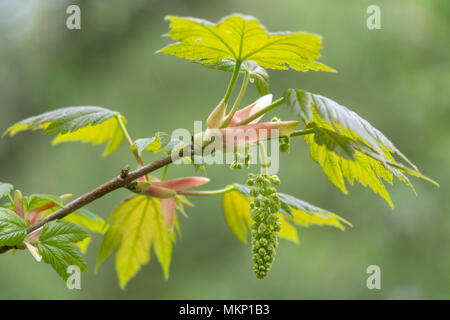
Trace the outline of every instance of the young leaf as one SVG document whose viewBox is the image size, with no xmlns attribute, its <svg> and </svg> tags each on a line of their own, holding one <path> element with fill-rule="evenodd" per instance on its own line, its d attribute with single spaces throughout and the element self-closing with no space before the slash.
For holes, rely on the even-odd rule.
<svg viewBox="0 0 450 320">
<path fill-rule="evenodd" d="M 88 237 L 83 240 L 76 243 L 75 244 L 79 249 L 82 254 L 85 254 L 92 239 L 91 237 Z"/>
<path fill-rule="evenodd" d="M 324 225 L 333 226 L 343 230 L 345 229 L 344 223 L 351 226 L 349 222 L 334 213 L 321 209 L 306 202 L 289 195 L 282 193 L 277 193 L 280 199 L 282 207 L 290 209 L 280 209 L 280 220 L 282 224 L 279 236 L 299 244 L 297 232 L 293 224 L 305 227 L 312 225 Z M 228 225 L 233 232 L 242 242 L 246 242 L 246 229 L 250 230 L 252 222 L 250 215 L 250 202 L 252 197 L 250 195 L 250 188 L 244 185 L 234 183 L 235 189 L 224 194 L 222 203 L 225 217 Z"/>
<path fill-rule="evenodd" d="M 5 208 L 0 208 L 0 246 L 13 246 L 18 244 L 22 242 L 25 238 L 27 234 L 26 228 L 28 227 L 27 222 L 18 215 L 15 212 Z"/>
<path fill-rule="evenodd" d="M 225 218 L 227 224 L 232 231 L 237 237 L 240 240 L 245 244 L 247 240 L 246 238 L 248 228 L 250 230 L 252 222 L 250 218 L 250 211 L 249 207 L 250 199 L 244 196 L 237 190 L 233 190 L 224 194 L 222 203 L 223 211 Z"/>
<path fill-rule="evenodd" d="M 300 215 L 305 215 L 305 221 L 309 224 L 302 224 L 302 226 L 307 226 L 315 224 L 320 225 L 328 225 L 337 227 L 341 229 L 346 229 L 342 223 L 352 226 L 348 221 L 347 221 L 341 217 L 329 211 L 320 208 L 310 204 L 302 200 L 296 198 L 290 195 L 283 193 L 277 192 L 281 202 L 281 207 L 285 206 L 289 207 L 292 214 L 286 213 L 280 210 L 288 220 Z M 251 198 L 250 193 L 250 187 L 236 183 L 234 185 L 236 189 L 241 193 L 247 197 Z"/>
<path fill-rule="evenodd" d="M 52 143 L 53 145 L 64 142 L 75 141 L 79 141 L 96 145 L 108 142 L 103 154 L 105 156 L 114 152 L 122 142 L 124 136 L 119 123 L 119 119 L 126 126 L 126 119 L 116 111 L 112 111 L 101 107 L 85 106 L 81 107 L 68 107 L 59 109 L 25 119 L 15 124 L 6 130 L 4 134 L 8 134 L 12 136 L 21 131 L 42 129 L 44 134 L 56 135 Z"/>
<path fill-rule="evenodd" d="M 147 264 L 150 260 L 150 249 L 152 245 L 155 253 L 163 268 L 166 278 L 168 277 L 168 271 L 171 259 L 172 243 L 172 238 L 170 232 L 165 223 L 161 207 L 161 202 L 158 198 L 153 198 L 143 195 L 137 195 L 126 199 L 112 212 L 109 220 L 111 224 L 104 237 L 97 260 L 96 270 L 113 251 L 117 250 L 116 255 L 116 268 L 119 279 L 120 286 L 123 290 L 127 283 L 133 278 L 143 265 Z"/>
<path fill-rule="evenodd" d="M 26 197 L 27 210 L 29 210 L 40 207 L 44 206 L 47 204 L 52 203 L 56 206 L 60 207 L 64 206 L 62 199 L 58 196 L 46 194 L 33 194 Z"/>
<path fill-rule="evenodd" d="M 70 214 L 62 219 L 62 221 L 70 222 L 83 227 L 94 233 L 104 234 L 107 229 L 107 225 L 104 220 L 87 210 L 83 208 L 77 211 Z M 83 254 L 86 253 L 88 247 L 91 241 L 91 235 L 80 242 L 75 243 Z"/>
<path fill-rule="evenodd" d="M 35 211 L 37 210 L 42 213 L 40 218 L 43 218 L 54 212 L 64 206 L 63 200 L 58 196 L 43 194 L 34 194 L 24 198 L 24 204 L 26 204 L 27 210 Z M 104 220 L 88 210 L 84 208 L 81 208 L 60 220 L 70 222 L 83 227 L 93 232 L 103 234 L 107 226 Z M 85 253 L 92 237 L 89 236 L 79 243 L 75 243 L 80 249 L 82 253 Z"/>
<path fill-rule="evenodd" d="M 299 241 L 297 229 L 290 223 L 288 221 L 284 216 L 280 214 L 279 217 L 280 217 L 280 221 L 282 226 L 278 234 L 279 238 L 283 238 L 293 242 L 299 245 Z"/>
<path fill-rule="evenodd" d="M 240 69 L 242 73 L 248 73 L 249 75 L 250 81 L 254 83 L 260 95 L 263 96 L 268 94 L 269 80 L 269 76 L 266 70 L 255 62 L 249 60 L 242 63 Z M 217 63 L 202 63 L 200 59 L 199 63 L 208 68 L 220 70 L 228 72 L 233 72 L 236 64 L 236 61 L 232 59 L 225 59 Z"/>
<path fill-rule="evenodd" d="M 63 218 L 62 221 L 71 222 L 86 228 L 92 232 L 103 233 L 106 226 L 105 221 L 100 217 L 85 208 L 81 208 L 74 212 L 69 215 Z M 55 204 L 50 208 L 46 209 L 42 217 L 43 218 L 56 211 L 64 206 L 64 204 L 61 198 L 57 196 L 45 194 L 33 194 L 25 198 L 26 199 L 25 203 L 27 203 L 27 210 L 31 210 L 35 208 L 40 208 L 45 207 L 50 203 Z"/>
<path fill-rule="evenodd" d="M 138 153 L 141 157 L 144 150 L 146 151 L 155 152 L 160 149 L 160 143 L 157 138 L 158 137 L 153 137 L 151 138 L 147 138 L 137 139 L 130 147 L 131 150 L 136 150 Z"/>
<path fill-rule="evenodd" d="M 352 111 L 327 98 L 301 90 L 288 89 L 284 94 L 288 105 L 307 126 L 314 128 L 315 135 L 305 135 L 305 141 L 309 144 L 311 157 L 320 165 L 330 180 L 345 193 L 347 193 L 344 178 L 352 185 L 355 180 L 365 186 L 369 186 L 373 191 L 381 196 L 393 207 L 390 197 L 382 182 L 384 180 L 392 184 L 394 176 L 412 188 L 412 185 L 404 173 L 419 177 L 438 185 L 436 182 L 422 175 L 419 171 L 382 133 Z M 409 167 L 395 161 L 393 156 L 397 156 L 407 163 Z"/>
<path fill-rule="evenodd" d="M 234 14 L 221 19 L 217 24 L 201 19 L 186 17 L 167 16 L 166 19 L 170 21 L 170 30 L 168 34 L 175 42 L 158 51 L 164 53 L 206 64 L 217 63 L 225 59 L 232 59 L 236 61 L 245 61 L 250 60 L 255 62 L 263 68 L 283 70 L 290 68 L 299 71 L 317 70 L 332 72 L 336 71 L 331 68 L 315 61 L 321 57 L 319 52 L 322 48 L 321 38 L 315 34 L 300 32 L 268 32 L 264 26 L 254 17 L 246 15 Z"/>
<path fill-rule="evenodd" d="M 253 61 L 244 61 L 241 65 L 241 69 L 243 68 L 249 75 L 250 81 L 254 83 L 258 91 L 261 96 L 267 95 L 269 92 L 269 76 L 266 70 Z"/>
<path fill-rule="evenodd" d="M 90 231 L 102 234 L 106 231 L 107 225 L 103 219 L 85 208 L 81 208 L 76 211 L 65 217 L 61 220 L 74 223 L 80 226 L 84 227 Z"/>
<path fill-rule="evenodd" d="M 82 228 L 74 224 L 69 222 L 55 220 L 45 224 L 41 233 L 39 237 L 40 242 L 52 241 L 56 241 L 67 242 L 69 243 L 81 241 L 90 235 Z"/>
<path fill-rule="evenodd" d="M 0 182 L 0 199 L 1 199 L 9 194 L 13 190 L 14 186 L 10 184 L 6 183 L 4 183 Z"/>
<path fill-rule="evenodd" d="M 180 140 L 176 139 L 172 139 L 170 135 L 166 133 L 162 132 L 157 132 L 153 138 L 147 138 L 137 139 L 130 147 L 131 150 L 136 150 L 141 157 L 143 152 L 144 151 L 148 151 L 157 154 L 162 152 L 169 153 L 174 149 L 179 147 L 181 145 L 186 145 Z"/>
<path fill-rule="evenodd" d="M 344 136 L 324 128 L 313 126 L 314 134 L 314 142 L 320 146 L 325 145 L 326 149 L 335 152 L 339 156 L 343 157 L 350 160 L 354 160 L 355 156 L 355 151 L 353 147 L 352 140 Z"/>
<path fill-rule="evenodd" d="M 322 226 L 324 225 L 333 226 L 342 230 L 345 230 L 345 225 L 352 226 L 352 224 L 338 215 L 331 212 L 308 203 L 293 196 L 288 194 L 282 193 L 277 193 L 279 197 L 281 202 L 287 204 L 291 209 L 294 217 L 290 219 L 285 217 L 289 221 L 291 221 L 300 226 L 307 227 L 311 225 L 317 225 Z"/>
<path fill-rule="evenodd" d="M 247 229 L 251 231 L 251 226 L 253 222 L 250 217 L 250 206 L 251 198 L 236 190 L 232 190 L 224 194 L 222 203 L 224 215 L 228 226 L 238 239 L 244 243 L 247 243 Z M 280 220 L 282 224 L 279 236 L 298 244 L 298 238 L 296 230 L 280 215 Z"/>
<path fill-rule="evenodd" d="M 52 266 L 59 275 L 66 281 L 68 277 L 67 268 L 71 265 L 77 265 L 84 272 L 88 272 L 88 267 L 81 254 L 70 244 L 73 243 L 82 241 L 90 235 L 80 227 L 72 223 L 61 221 L 52 221 L 46 224 L 45 224 L 39 238 L 38 244 L 37 244 L 39 253 L 44 261 Z"/>
<path fill-rule="evenodd" d="M 355 180 L 364 186 L 370 187 L 373 191 L 381 196 L 393 208 L 394 206 L 386 189 L 381 179 L 386 181 L 391 184 L 393 180 L 393 174 L 398 175 L 400 179 L 411 186 L 407 177 L 397 170 L 384 165 L 380 162 L 355 149 L 355 160 L 349 160 L 327 149 L 325 145 L 321 146 L 315 143 L 314 138 L 310 136 L 305 136 L 305 141 L 310 144 L 310 154 L 313 160 L 318 163 L 331 182 L 346 194 L 348 193 L 344 180 L 344 177 L 352 186 Z"/>
</svg>

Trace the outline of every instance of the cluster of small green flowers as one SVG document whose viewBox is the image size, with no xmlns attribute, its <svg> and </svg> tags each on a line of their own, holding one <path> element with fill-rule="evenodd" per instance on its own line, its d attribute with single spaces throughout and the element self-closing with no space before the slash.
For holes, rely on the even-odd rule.
<svg viewBox="0 0 450 320">
<path fill-rule="evenodd" d="M 280 200 L 277 194 L 277 190 L 272 186 L 280 184 L 278 176 L 274 175 L 260 174 L 256 175 L 250 174 L 247 184 L 253 188 L 249 191 L 254 200 L 250 203 L 251 213 L 251 217 L 254 222 L 251 227 L 252 243 L 252 257 L 254 264 L 254 271 L 257 277 L 261 279 L 265 277 L 271 268 L 274 258 L 276 249 L 278 245 L 278 232 L 280 231 L 281 225 L 279 218 L 276 214 L 280 209 Z"/>
</svg>

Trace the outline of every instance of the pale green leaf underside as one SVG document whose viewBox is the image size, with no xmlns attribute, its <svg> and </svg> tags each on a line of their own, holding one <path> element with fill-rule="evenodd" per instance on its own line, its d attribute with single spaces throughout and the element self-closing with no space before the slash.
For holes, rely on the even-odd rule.
<svg viewBox="0 0 450 320">
<path fill-rule="evenodd" d="M 152 246 L 155 253 L 164 271 L 166 278 L 168 277 L 172 248 L 172 237 L 169 230 L 166 226 L 164 220 L 160 200 L 142 195 L 137 195 L 126 199 L 119 205 L 115 209 L 111 214 L 109 221 L 111 224 L 104 237 L 97 260 L 96 271 L 109 255 L 116 251 L 116 268 L 118 275 L 121 288 L 125 288 L 126 284 L 133 278 L 143 265 L 147 264 L 150 260 L 150 250 Z"/>
<path fill-rule="evenodd" d="M 0 208 L 0 246 L 13 246 L 18 244 L 22 242 L 25 238 L 27 234 L 26 228 L 28 227 L 27 222 L 15 213 L 15 212 L 5 208 Z"/>
<path fill-rule="evenodd" d="M 120 118 L 126 126 L 126 119 L 117 112 L 109 110 L 104 108 L 92 106 L 84 106 L 82 107 L 68 107 L 59 109 L 25 119 L 15 124 L 6 130 L 4 134 L 9 134 L 12 136 L 21 131 L 32 130 L 42 130 L 44 134 L 56 135 L 51 144 L 55 144 L 72 141 L 79 141 L 96 145 L 107 143 L 106 147 L 103 154 L 105 156 L 109 155 L 117 149 L 123 140 L 124 136 L 117 119 Z"/>
<path fill-rule="evenodd" d="M 72 223 L 61 221 L 52 221 L 44 225 L 37 244 L 39 252 L 46 263 L 50 264 L 61 277 L 66 280 L 70 274 L 67 271 L 68 266 L 75 265 L 79 267 L 81 271 L 88 272 L 88 267 L 81 254 L 73 247 L 72 243 L 81 242 L 90 235 L 80 227 Z"/>
<path fill-rule="evenodd" d="M 290 216 L 280 210 L 280 217 L 282 224 L 279 236 L 298 243 L 298 237 L 294 225 L 306 227 L 313 225 L 324 225 L 333 226 L 343 230 L 345 229 L 344 225 L 352 226 L 348 221 L 329 211 L 319 208 L 297 198 L 283 193 L 278 193 L 282 204 L 288 207 L 291 214 Z M 238 239 L 245 243 L 246 239 L 247 230 L 249 230 L 253 221 L 250 219 L 250 206 L 251 198 L 249 194 L 249 187 L 234 183 L 235 189 L 224 194 L 222 204 L 225 219 L 232 232 L 236 235 Z"/>
<path fill-rule="evenodd" d="M 167 35 L 177 42 L 169 45 L 158 51 L 160 52 L 203 63 L 217 63 L 225 59 L 232 59 L 242 61 L 250 60 L 255 62 L 263 68 L 285 70 L 289 68 L 300 71 L 316 70 L 334 72 L 333 69 L 316 61 L 320 56 L 320 51 L 322 47 L 322 41 L 320 36 L 314 34 L 302 32 L 268 32 L 264 26 L 254 17 L 245 15 L 234 14 L 225 17 L 216 24 L 202 19 L 187 17 L 167 16 L 166 19 L 170 21 L 170 31 Z"/>
<path fill-rule="evenodd" d="M 312 127 L 314 131 L 314 142 L 320 146 L 325 146 L 328 150 L 332 151 L 338 155 L 347 159 L 351 160 L 355 160 L 355 152 L 353 147 L 352 140 L 344 136 L 327 129 L 313 125 Z"/>
<path fill-rule="evenodd" d="M 364 186 L 368 186 L 382 197 L 393 207 L 393 204 L 382 180 L 392 184 L 394 176 L 409 186 L 413 188 L 405 173 L 421 178 L 438 185 L 436 182 L 421 174 L 417 168 L 378 130 L 365 120 L 352 111 L 330 99 L 301 90 L 290 89 L 286 91 L 285 96 L 288 106 L 302 119 L 306 126 L 315 130 L 313 135 L 305 135 L 305 140 L 310 146 L 310 153 L 313 160 L 320 164 L 328 178 L 346 194 L 345 178 L 352 186 L 355 180 Z M 394 155 L 405 161 L 406 165 L 396 162 Z"/>
</svg>

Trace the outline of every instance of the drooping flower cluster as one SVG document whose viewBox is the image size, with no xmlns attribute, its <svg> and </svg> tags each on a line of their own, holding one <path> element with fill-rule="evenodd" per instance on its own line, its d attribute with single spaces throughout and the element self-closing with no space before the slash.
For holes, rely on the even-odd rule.
<svg viewBox="0 0 450 320">
<path fill-rule="evenodd" d="M 254 265 L 254 271 L 257 277 L 261 279 L 265 277 L 271 268 L 274 258 L 276 249 L 278 245 L 278 232 L 280 231 L 281 225 L 279 217 L 276 215 L 280 209 L 280 200 L 277 194 L 277 190 L 273 187 L 280 183 L 278 176 L 274 175 L 261 174 L 255 175 L 250 174 L 247 184 L 252 187 L 250 191 L 253 200 L 250 204 L 251 212 L 251 217 L 254 222 L 251 227 L 252 245 L 252 257 Z"/>
</svg>

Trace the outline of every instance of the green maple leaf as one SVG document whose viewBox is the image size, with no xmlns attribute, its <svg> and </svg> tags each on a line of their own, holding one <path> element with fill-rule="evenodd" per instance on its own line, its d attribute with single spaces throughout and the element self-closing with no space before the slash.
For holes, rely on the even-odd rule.
<svg viewBox="0 0 450 320">
<path fill-rule="evenodd" d="M 344 225 L 352 226 L 348 221 L 333 213 L 310 204 L 304 201 L 287 194 L 281 193 L 277 193 L 281 202 L 281 207 L 279 215 L 281 223 L 281 229 L 279 235 L 281 237 L 297 243 L 299 242 L 297 232 L 295 225 L 306 227 L 313 225 L 326 225 L 336 227 L 342 230 L 345 229 Z M 222 202 L 223 211 L 227 224 L 238 239 L 245 243 L 247 236 L 247 230 L 250 230 L 252 222 L 250 215 L 250 205 L 251 199 L 249 187 L 235 183 L 234 185 L 235 189 L 224 194 Z"/>
<path fill-rule="evenodd" d="M 288 107 L 305 123 L 306 127 L 314 130 L 314 135 L 305 135 L 305 140 L 310 146 L 310 156 L 320 165 L 331 182 L 346 194 L 347 190 L 344 179 L 353 185 L 355 180 L 364 186 L 368 186 L 386 200 L 393 209 L 393 204 L 382 180 L 392 184 L 394 176 L 415 190 L 405 173 L 424 179 L 438 186 L 436 182 L 422 174 L 414 164 L 387 138 L 377 129 L 354 112 L 332 100 L 322 96 L 301 90 L 289 89 L 284 93 Z M 395 161 L 395 156 L 403 160 L 405 164 Z"/>
<path fill-rule="evenodd" d="M 163 269 L 166 279 L 169 274 L 169 268 L 171 260 L 172 244 L 174 238 L 171 230 L 168 229 L 165 223 L 162 211 L 160 200 L 143 195 L 137 195 L 126 199 L 114 209 L 110 217 L 111 225 L 105 235 L 99 253 L 96 266 L 96 270 L 112 252 L 116 250 L 116 268 L 119 279 L 120 286 L 123 290 L 126 285 L 144 265 L 150 262 L 150 249 L 152 247 Z"/>
<path fill-rule="evenodd" d="M 90 235 L 82 228 L 72 223 L 63 221 L 59 221 L 55 220 L 45 224 L 40 235 L 37 245 L 39 253 L 44 261 L 52 266 L 59 275 L 65 280 L 70 276 L 67 272 L 67 268 L 72 265 L 75 265 L 79 267 L 81 271 L 88 272 L 88 267 L 82 256 L 71 243 L 77 243 L 82 241 Z"/>
<path fill-rule="evenodd" d="M 26 238 L 27 232 L 28 223 L 13 211 L 6 208 L 0 208 L 0 246 L 12 246 L 16 245 L 20 243 Z"/>
<path fill-rule="evenodd" d="M 268 32 L 264 26 L 255 18 L 248 15 L 235 14 L 222 18 L 217 24 L 202 19 L 187 17 L 167 16 L 166 20 L 170 21 L 170 31 L 167 35 L 176 42 L 157 51 L 204 64 L 211 64 L 218 63 L 226 59 L 231 59 L 235 61 L 253 61 L 263 68 L 283 70 L 290 68 L 299 71 L 305 71 L 309 70 L 335 72 L 335 70 L 323 64 L 316 61 L 321 56 L 319 52 L 322 48 L 322 42 L 321 37 L 315 34 L 302 32 Z"/>
<path fill-rule="evenodd" d="M 106 156 L 114 152 L 120 145 L 124 137 L 119 120 L 126 126 L 126 119 L 117 112 L 105 108 L 90 106 L 84 106 L 82 107 L 71 107 L 63 108 L 52 111 L 25 119 L 13 125 L 6 130 L 4 135 L 8 134 L 12 136 L 21 131 L 32 130 L 43 130 L 44 134 L 56 135 L 52 143 L 54 145 L 64 142 L 75 141 L 79 141 L 96 145 L 107 143 L 103 155 Z"/>
</svg>

